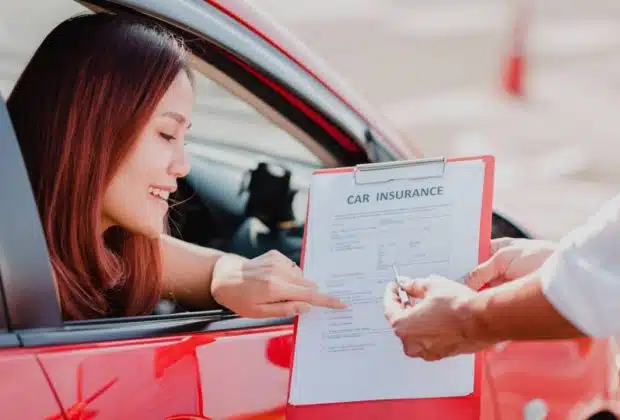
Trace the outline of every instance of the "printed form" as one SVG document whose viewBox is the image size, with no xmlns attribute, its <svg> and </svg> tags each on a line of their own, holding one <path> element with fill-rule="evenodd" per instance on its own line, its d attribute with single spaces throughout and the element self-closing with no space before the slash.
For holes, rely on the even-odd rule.
<svg viewBox="0 0 620 420">
<path fill-rule="evenodd" d="M 479 234 L 484 177 L 484 162 L 476 160 L 447 162 L 443 176 L 424 179 L 400 179 L 384 182 L 357 184 L 353 172 L 324 173 L 314 176 L 311 186 L 304 261 L 304 275 L 317 283 L 321 291 L 340 298 L 349 305 L 345 310 L 315 309 L 299 317 L 289 400 L 294 405 L 393 399 L 430 398 L 468 395 L 474 390 L 474 355 L 462 355 L 434 362 L 407 357 L 384 316 L 382 302 L 386 285 L 394 279 L 392 263 L 402 276 L 415 277 L 436 274 L 459 280 L 478 263 Z"/>
</svg>

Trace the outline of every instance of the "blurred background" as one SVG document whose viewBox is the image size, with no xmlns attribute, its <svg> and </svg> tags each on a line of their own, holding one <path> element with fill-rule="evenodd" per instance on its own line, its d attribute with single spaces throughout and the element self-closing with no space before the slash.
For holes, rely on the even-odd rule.
<svg viewBox="0 0 620 420">
<path fill-rule="evenodd" d="M 620 3 L 616 0 L 433 0 L 253 0 L 253 4 L 273 17 L 315 51 L 355 89 L 384 114 L 428 156 L 491 153 L 497 158 L 495 206 L 524 224 L 538 236 L 557 238 L 581 222 L 602 203 L 620 191 L 620 114 Z M 29 11 L 35 3 L 1 0 L 0 25 L 0 91 L 6 95 L 22 67 L 43 37 L 52 28 L 48 25 L 82 9 L 73 2 L 65 0 L 38 0 L 36 14 Z M 525 67 L 522 74 L 523 96 L 509 95 L 503 88 L 503 74 L 510 56 L 515 20 L 519 10 L 526 12 Z"/>
<path fill-rule="evenodd" d="M 428 155 L 493 154 L 497 157 L 495 202 L 497 207 L 520 220 L 538 235 L 556 238 L 574 227 L 620 190 L 620 3 L 616 0 L 397 0 L 253 0 L 259 6 L 288 28 L 320 55 Z M 525 57 L 527 61 L 522 76 L 524 97 L 507 95 L 502 85 L 518 13 L 526 13 Z"/>
</svg>

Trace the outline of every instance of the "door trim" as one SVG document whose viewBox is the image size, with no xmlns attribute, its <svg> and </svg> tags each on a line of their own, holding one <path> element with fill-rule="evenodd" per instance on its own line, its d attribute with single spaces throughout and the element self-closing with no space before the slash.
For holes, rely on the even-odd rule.
<svg viewBox="0 0 620 420">
<path fill-rule="evenodd" d="M 294 318 L 253 319 L 238 317 L 234 315 L 225 315 L 218 311 L 209 311 L 202 313 L 192 313 L 185 317 L 181 314 L 128 318 L 111 319 L 107 320 L 79 321 L 67 323 L 61 328 L 33 329 L 16 331 L 23 346 L 28 347 L 59 345 L 70 345 L 86 343 L 156 338 L 169 336 L 228 331 L 247 331 L 272 327 L 289 326 L 292 330 L 294 323 Z"/>
<path fill-rule="evenodd" d="M 52 274 L 49 258 L 49 254 L 31 185 L 6 104 L 3 99 L 0 104 L 0 154 L 3 158 L 3 162 L 0 166 L 0 196 L 5 197 L 0 204 L 0 250 L 0 269 L 3 297 L 0 301 L 0 322 L 4 322 L 4 328 L 58 327 L 62 324 L 61 313 L 57 290 Z"/>
</svg>

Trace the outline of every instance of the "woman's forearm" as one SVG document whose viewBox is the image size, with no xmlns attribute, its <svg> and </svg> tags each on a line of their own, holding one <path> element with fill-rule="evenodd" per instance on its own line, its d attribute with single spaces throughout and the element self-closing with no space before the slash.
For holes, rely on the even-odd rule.
<svg viewBox="0 0 620 420">
<path fill-rule="evenodd" d="M 568 339 L 586 336 L 560 314 L 545 297 L 539 275 L 535 274 L 478 293 L 476 296 L 460 304 L 458 308 L 458 313 L 464 325 L 464 332 L 469 338 L 477 340 L 498 342 L 512 340 Z"/>
<path fill-rule="evenodd" d="M 216 307 L 217 303 L 213 298 L 211 288 L 213 277 L 231 275 L 239 271 L 243 258 L 214 249 L 199 246 L 162 234 L 162 243 L 164 283 L 163 297 L 199 309 L 208 309 Z"/>
</svg>

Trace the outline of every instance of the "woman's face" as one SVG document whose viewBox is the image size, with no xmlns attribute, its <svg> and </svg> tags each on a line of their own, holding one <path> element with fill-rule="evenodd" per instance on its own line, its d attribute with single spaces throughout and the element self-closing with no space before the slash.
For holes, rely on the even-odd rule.
<svg viewBox="0 0 620 420">
<path fill-rule="evenodd" d="M 120 226 L 129 231 L 151 237 L 157 237 L 163 232 L 164 222 L 168 208 L 167 196 L 177 189 L 177 178 L 186 176 L 189 171 L 189 162 L 184 147 L 184 138 L 190 123 L 194 99 L 194 91 L 187 75 L 183 70 L 175 79 L 161 100 L 152 116 L 141 133 L 134 149 L 122 164 L 104 194 L 102 212 L 102 226 L 104 231 L 111 226 Z"/>
</svg>

